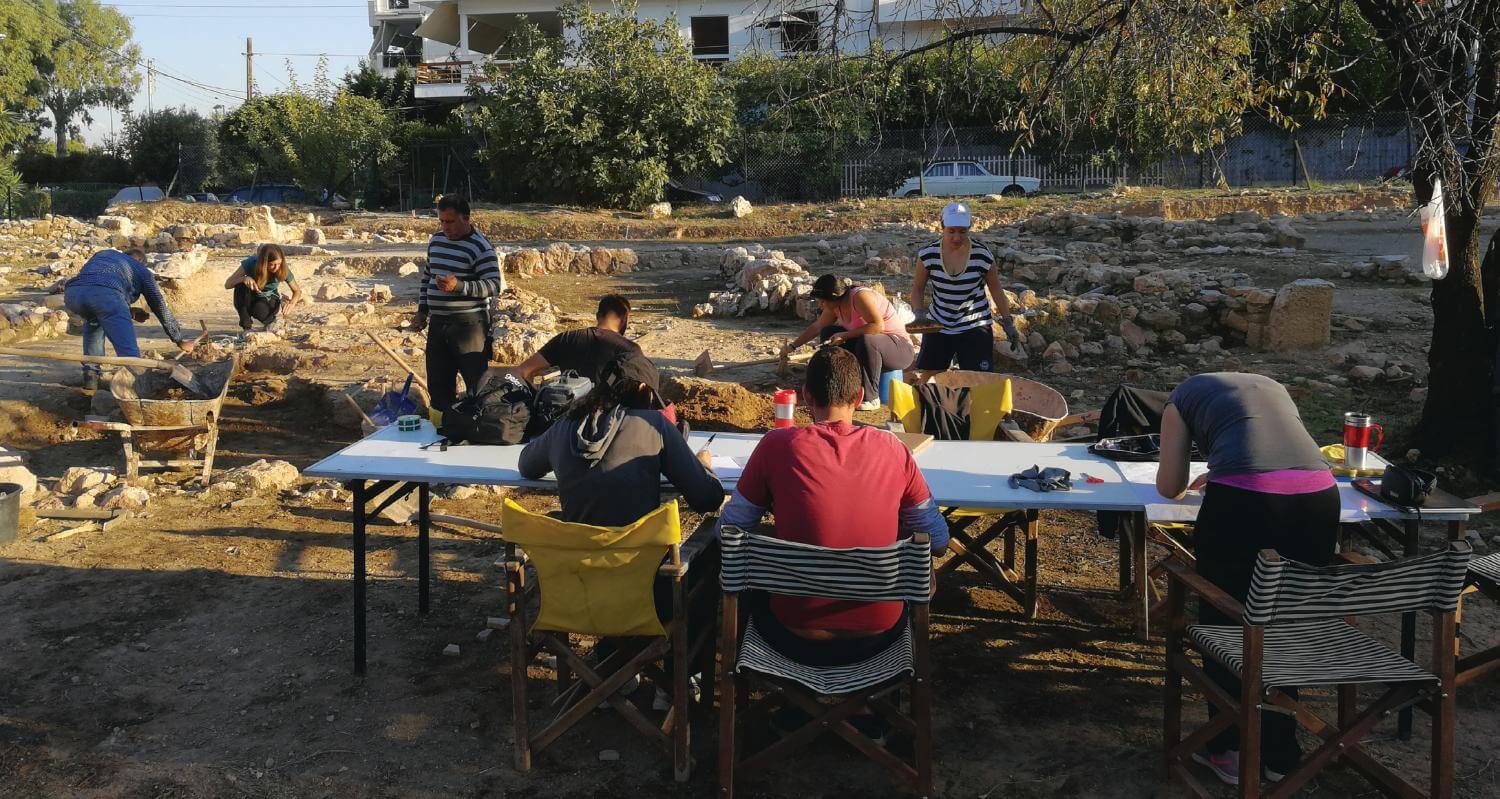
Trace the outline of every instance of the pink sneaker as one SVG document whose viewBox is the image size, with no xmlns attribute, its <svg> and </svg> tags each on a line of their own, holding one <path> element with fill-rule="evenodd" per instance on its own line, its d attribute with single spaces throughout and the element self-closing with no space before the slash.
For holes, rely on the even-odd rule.
<svg viewBox="0 0 1500 799">
<path fill-rule="evenodd" d="M 1193 761 L 1208 768 L 1220 781 L 1227 785 L 1234 786 L 1239 785 L 1239 753 L 1235 749 L 1217 755 L 1206 752 L 1196 752 L 1191 756 Z"/>
</svg>

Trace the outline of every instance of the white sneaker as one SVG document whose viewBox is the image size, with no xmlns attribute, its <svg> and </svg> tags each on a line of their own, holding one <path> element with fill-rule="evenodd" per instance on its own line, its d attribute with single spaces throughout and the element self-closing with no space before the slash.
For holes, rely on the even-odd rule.
<svg viewBox="0 0 1500 799">
<path fill-rule="evenodd" d="M 866 400 L 857 406 L 857 411 L 873 411 L 878 409 L 882 406 L 878 400 Z"/>
<path fill-rule="evenodd" d="M 672 697 L 658 686 L 655 691 L 652 706 L 653 711 L 665 711 L 670 710 L 672 703 Z M 701 675 L 695 674 L 689 677 L 688 691 L 690 702 L 697 702 L 701 700 Z"/>
</svg>

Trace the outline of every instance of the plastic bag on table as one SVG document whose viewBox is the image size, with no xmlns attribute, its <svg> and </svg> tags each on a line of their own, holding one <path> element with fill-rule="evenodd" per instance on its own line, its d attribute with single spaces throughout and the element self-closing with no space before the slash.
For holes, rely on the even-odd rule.
<svg viewBox="0 0 1500 799">
<path fill-rule="evenodd" d="M 1418 211 L 1424 238 L 1422 266 L 1425 275 L 1434 280 L 1444 279 L 1448 271 L 1449 263 L 1446 245 L 1445 208 L 1441 180 L 1434 179 L 1432 198 Z"/>
</svg>

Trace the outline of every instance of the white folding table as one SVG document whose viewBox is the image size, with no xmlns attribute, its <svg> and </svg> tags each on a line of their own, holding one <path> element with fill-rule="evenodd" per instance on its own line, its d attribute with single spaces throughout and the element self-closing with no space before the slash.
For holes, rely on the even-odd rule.
<svg viewBox="0 0 1500 799">
<path fill-rule="evenodd" d="M 1001 564 L 983 548 L 990 538 L 969 538 L 960 529 L 958 539 L 973 544 L 962 557 L 993 579 L 1033 617 L 1036 611 L 1037 540 L 1040 510 L 1116 511 L 1139 512 L 1142 508 L 1135 491 L 1114 464 L 1089 453 L 1083 444 L 1032 444 L 1001 442 L 934 442 L 915 456 L 937 504 L 944 507 L 1015 511 L 1025 515 L 1025 561 L 1017 572 L 1012 551 Z M 426 614 L 429 608 L 430 485 L 438 484 L 483 485 L 555 489 L 557 483 L 550 475 L 537 481 L 523 478 L 517 468 L 521 446 L 437 445 L 441 437 L 426 421 L 418 431 L 402 433 L 390 425 L 311 466 L 302 473 L 309 477 L 340 480 L 350 486 L 353 494 L 354 614 L 355 671 L 365 671 L 365 630 L 366 526 L 368 518 L 415 490 L 418 494 L 419 612 Z M 696 451 L 710 440 L 718 475 L 728 491 L 737 482 L 739 471 L 761 438 L 760 434 L 694 433 L 688 443 Z M 1034 466 L 1066 468 L 1073 476 L 1072 491 L 1043 493 L 1009 486 L 1008 476 Z M 1087 483 L 1085 473 L 1104 479 L 1103 483 Z"/>
</svg>

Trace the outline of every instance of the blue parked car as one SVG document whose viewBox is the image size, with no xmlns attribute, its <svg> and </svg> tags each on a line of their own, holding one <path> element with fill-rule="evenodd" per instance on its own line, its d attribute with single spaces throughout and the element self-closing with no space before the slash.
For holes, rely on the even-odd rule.
<svg viewBox="0 0 1500 799">
<path fill-rule="evenodd" d="M 305 191 L 293 185 L 279 184 L 262 184 L 262 185 L 239 187 L 228 193 L 227 201 L 233 203 L 264 204 L 286 204 L 309 203 L 309 198 Z"/>
</svg>

